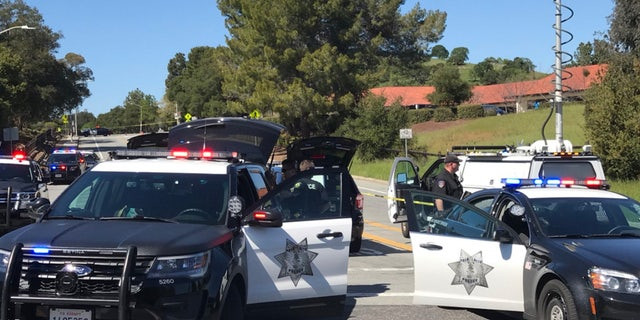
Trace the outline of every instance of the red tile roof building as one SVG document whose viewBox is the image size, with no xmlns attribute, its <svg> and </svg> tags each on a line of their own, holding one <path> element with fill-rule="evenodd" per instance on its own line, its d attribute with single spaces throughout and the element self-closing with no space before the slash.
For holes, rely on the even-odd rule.
<svg viewBox="0 0 640 320">
<path fill-rule="evenodd" d="M 510 107 L 519 112 L 526 110 L 531 101 L 547 101 L 554 97 L 555 85 L 555 73 L 541 79 L 492 85 L 476 86 L 472 88 L 472 97 L 464 104 L 485 104 L 498 105 Z M 406 107 L 418 108 L 432 105 L 427 96 L 436 90 L 431 86 L 422 86 L 418 87 L 382 87 L 370 89 L 371 93 L 386 97 L 386 106 L 390 106 L 396 101 Z M 563 86 L 568 87 L 563 90 L 563 97 L 580 97 L 583 91 L 589 88 L 591 84 L 599 79 L 600 75 L 606 71 L 606 65 L 590 65 L 567 68 L 563 69 L 573 75 L 569 78 L 563 80 Z"/>
</svg>

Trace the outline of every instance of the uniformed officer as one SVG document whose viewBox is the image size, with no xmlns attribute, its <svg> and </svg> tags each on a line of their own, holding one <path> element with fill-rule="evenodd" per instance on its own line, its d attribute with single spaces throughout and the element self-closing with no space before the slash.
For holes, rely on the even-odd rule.
<svg viewBox="0 0 640 320">
<path fill-rule="evenodd" d="M 433 193 L 445 195 L 460 199 L 463 194 L 463 189 L 456 172 L 458 172 L 460 160 L 456 155 L 450 154 L 445 157 L 443 170 L 436 176 L 435 183 L 433 187 Z M 441 212 L 445 209 L 441 199 L 435 199 L 436 209 Z"/>
</svg>

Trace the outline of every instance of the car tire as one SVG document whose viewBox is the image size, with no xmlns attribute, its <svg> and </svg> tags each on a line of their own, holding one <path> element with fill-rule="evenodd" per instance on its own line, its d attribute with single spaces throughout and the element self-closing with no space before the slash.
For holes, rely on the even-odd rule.
<svg viewBox="0 0 640 320">
<path fill-rule="evenodd" d="M 410 235 L 408 226 L 408 222 L 401 222 L 401 227 L 402 235 L 406 238 L 410 238 Z"/>
<path fill-rule="evenodd" d="M 567 287 L 560 280 L 551 280 L 542 289 L 537 308 L 538 319 L 551 320 L 578 320 L 578 315 L 576 305 L 571 293 Z"/>
<path fill-rule="evenodd" d="M 221 310 L 221 319 L 239 320 L 243 320 L 245 316 L 244 313 L 244 307 L 241 294 L 239 289 L 237 285 L 233 284 L 229 289 L 227 296 Z"/>
<path fill-rule="evenodd" d="M 360 251 L 362 243 L 362 238 L 361 236 L 356 238 L 350 243 L 349 252 L 352 253 L 356 253 Z"/>
</svg>

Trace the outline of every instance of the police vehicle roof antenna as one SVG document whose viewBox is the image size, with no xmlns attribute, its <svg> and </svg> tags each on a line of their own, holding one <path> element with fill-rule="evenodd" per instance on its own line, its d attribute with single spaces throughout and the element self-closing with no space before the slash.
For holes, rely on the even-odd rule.
<svg viewBox="0 0 640 320">
<path fill-rule="evenodd" d="M 563 69 L 563 64 L 569 63 L 573 60 L 573 56 L 569 53 L 562 50 L 562 45 L 570 42 L 573 38 L 573 34 L 563 29 L 562 28 L 562 23 L 572 18 L 574 14 L 573 10 L 567 6 L 561 4 L 561 0 L 554 0 L 556 10 L 555 15 L 556 21 L 553 27 L 556 35 L 556 43 L 553 49 L 555 53 L 555 63 L 553 67 L 555 75 L 555 83 L 554 106 L 556 113 L 556 139 L 562 150 L 566 149 L 565 148 L 563 136 L 562 107 L 562 94 L 563 90 L 571 90 L 568 86 L 562 84 L 562 81 L 572 77 L 571 73 Z M 568 18 L 562 19 L 562 7 L 568 10 L 570 14 Z M 562 37 L 563 32 L 568 35 L 569 39 L 563 42 Z M 562 61 L 563 55 L 569 59 Z"/>
</svg>

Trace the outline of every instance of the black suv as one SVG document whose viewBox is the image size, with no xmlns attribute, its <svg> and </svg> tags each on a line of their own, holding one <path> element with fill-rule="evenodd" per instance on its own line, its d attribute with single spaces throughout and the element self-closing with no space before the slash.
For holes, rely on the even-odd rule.
<svg viewBox="0 0 640 320">
<path fill-rule="evenodd" d="M 39 164 L 35 161 L 29 158 L 23 152 L 17 152 L 10 156 L 0 156 L 0 213 L 3 214 L 7 213 L 23 215 L 27 213 L 27 209 L 40 198 L 48 198 L 48 189 L 41 170 Z M 7 197 L 9 188 L 11 191 L 11 197 Z"/>
<path fill-rule="evenodd" d="M 112 130 L 105 128 L 101 127 L 97 127 L 97 128 L 86 129 L 82 130 L 80 134 L 81 134 L 86 137 L 90 135 L 100 135 L 107 136 L 113 134 Z"/>
<path fill-rule="evenodd" d="M 72 316 L 81 319 L 242 319 L 245 312 L 263 317 L 265 309 L 277 309 L 280 317 L 315 314 L 333 316 L 342 315 L 346 297 L 348 260 L 352 226 L 351 209 L 346 207 L 341 188 L 347 178 L 342 168 L 318 168 L 299 173 L 274 188 L 267 179 L 266 162 L 283 128 L 279 125 L 264 121 L 239 118 L 214 118 L 194 121 L 175 128 L 169 133 L 169 151 L 125 150 L 113 153 L 114 160 L 101 162 L 74 182 L 49 206 L 42 207 L 42 217 L 39 221 L 0 238 L 0 279 L 4 279 L 1 306 L 2 318 L 39 319 L 63 319 Z M 315 191 L 321 191 L 315 202 L 303 202 L 293 189 L 312 180 L 318 185 Z"/>
<path fill-rule="evenodd" d="M 83 173 L 84 173 L 87 168 L 86 162 L 81 152 L 74 148 L 62 148 L 60 149 L 56 149 L 48 156 L 46 168 L 48 171 L 51 182 L 55 183 L 58 182 L 64 182 L 69 183 L 73 181 Z"/>
</svg>

